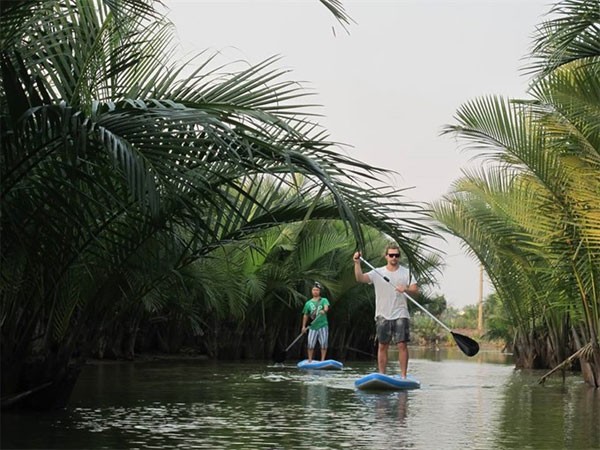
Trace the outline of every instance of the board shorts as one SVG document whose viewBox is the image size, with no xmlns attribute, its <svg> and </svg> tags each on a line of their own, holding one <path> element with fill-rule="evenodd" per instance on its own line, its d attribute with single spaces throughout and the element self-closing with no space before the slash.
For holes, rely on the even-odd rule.
<svg viewBox="0 0 600 450">
<path fill-rule="evenodd" d="M 328 327 L 326 326 L 317 330 L 313 330 L 309 328 L 308 333 L 308 338 L 307 349 L 314 349 L 316 345 L 317 339 L 321 348 L 327 348 L 328 342 Z"/>
<path fill-rule="evenodd" d="M 410 342 L 410 335 L 409 318 L 397 318 L 399 319 L 388 320 L 381 316 L 376 317 L 376 333 L 379 343 L 383 344 L 407 342 Z"/>
</svg>

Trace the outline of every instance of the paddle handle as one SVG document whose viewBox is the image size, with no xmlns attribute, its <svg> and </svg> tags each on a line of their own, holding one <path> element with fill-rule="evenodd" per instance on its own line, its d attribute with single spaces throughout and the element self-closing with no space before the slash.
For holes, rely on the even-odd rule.
<svg viewBox="0 0 600 450">
<path fill-rule="evenodd" d="M 436 317 L 421 305 L 408 294 L 404 291 L 404 295 L 414 304 L 418 307 L 449 332 L 453 332 L 449 328 Z M 393 286 L 389 278 L 382 274 L 373 266 L 361 256 L 359 256 L 360 260 L 364 263 L 391 285 Z"/>
</svg>

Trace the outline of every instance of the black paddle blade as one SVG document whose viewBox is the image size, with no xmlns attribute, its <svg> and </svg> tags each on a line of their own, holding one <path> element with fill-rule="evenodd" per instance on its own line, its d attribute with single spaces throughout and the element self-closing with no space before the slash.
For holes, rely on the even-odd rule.
<svg viewBox="0 0 600 450">
<path fill-rule="evenodd" d="M 301 332 L 285 350 L 281 350 L 280 346 L 273 351 L 273 358 L 275 362 L 279 364 L 284 362 L 283 361 L 285 360 L 287 353 L 293 345 L 301 339 L 304 335 L 305 334 Z"/>
<path fill-rule="evenodd" d="M 479 344 L 472 339 L 466 336 L 453 332 L 451 332 L 454 338 L 456 343 L 461 350 L 464 354 L 470 357 L 475 356 L 479 351 Z"/>
<path fill-rule="evenodd" d="M 275 363 L 280 364 L 284 362 L 286 357 L 286 351 L 284 350 L 280 347 L 273 349 L 273 355 L 272 353 L 273 360 Z"/>
</svg>

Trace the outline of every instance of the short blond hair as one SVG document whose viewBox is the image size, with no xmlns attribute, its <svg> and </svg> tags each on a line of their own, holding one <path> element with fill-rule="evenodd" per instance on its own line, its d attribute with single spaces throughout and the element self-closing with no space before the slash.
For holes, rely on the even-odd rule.
<svg viewBox="0 0 600 450">
<path fill-rule="evenodd" d="M 392 242 L 392 243 L 387 244 L 384 251 L 384 256 L 386 256 L 387 255 L 389 250 L 392 249 L 398 250 L 399 253 L 401 253 L 400 248 L 398 244 Z"/>
</svg>

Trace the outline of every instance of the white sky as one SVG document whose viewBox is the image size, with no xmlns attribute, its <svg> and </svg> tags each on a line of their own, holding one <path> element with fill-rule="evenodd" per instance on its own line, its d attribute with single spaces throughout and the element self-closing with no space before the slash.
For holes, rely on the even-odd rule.
<svg viewBox="0 0 600 450">
<path fill-rule="evenodd" d="M 531 36 L 550 8 L 552 2 L 539 0 L 347 0 L 342 2 L 356 24 L 348 26 L 348 34 L 318 0 L 212 0 L 172 0 L 167 2 L 170 18 L 175 24 L 179 41 L 186 56 L 206 50 L 221 52 L 223 63 L 241 59 L 254 65 L 275 54 L 283 57 L 276 66 L 293 71 L 288 78 L 300 82 L 316 95 L 310 100 L 322 106 L 315 111 L 324 116 L 318 120 L 329 132 L 332 140 L 349 145 L 348 154 L 364 162 L 395 171 L 399 175 L 392 181 L 396 187 L 413 187 L 407 194 L 409 201 L 434 202 L 446 193 L 473 155 L 459 151 L 458 144 L 451 136 L 439 136 L 442 126 L 453 123 L 453 116 L 460 105 L 476 97 L 495 94 L 524 99 L 529 79 L 522 70 L 531 46 Z M 449 243 L 435 242 L 436 246 L 447 253 L 446 266 L 438 291 L 444 294 L 450 306 L 459 307 L 477 303 L 479 296 L 479 268 L 476 262 L 465 255 L 457 239 L 449 238 Z M 491 289 L 487 280 L 484 284 L 484 297 Z"/>
</svg>

